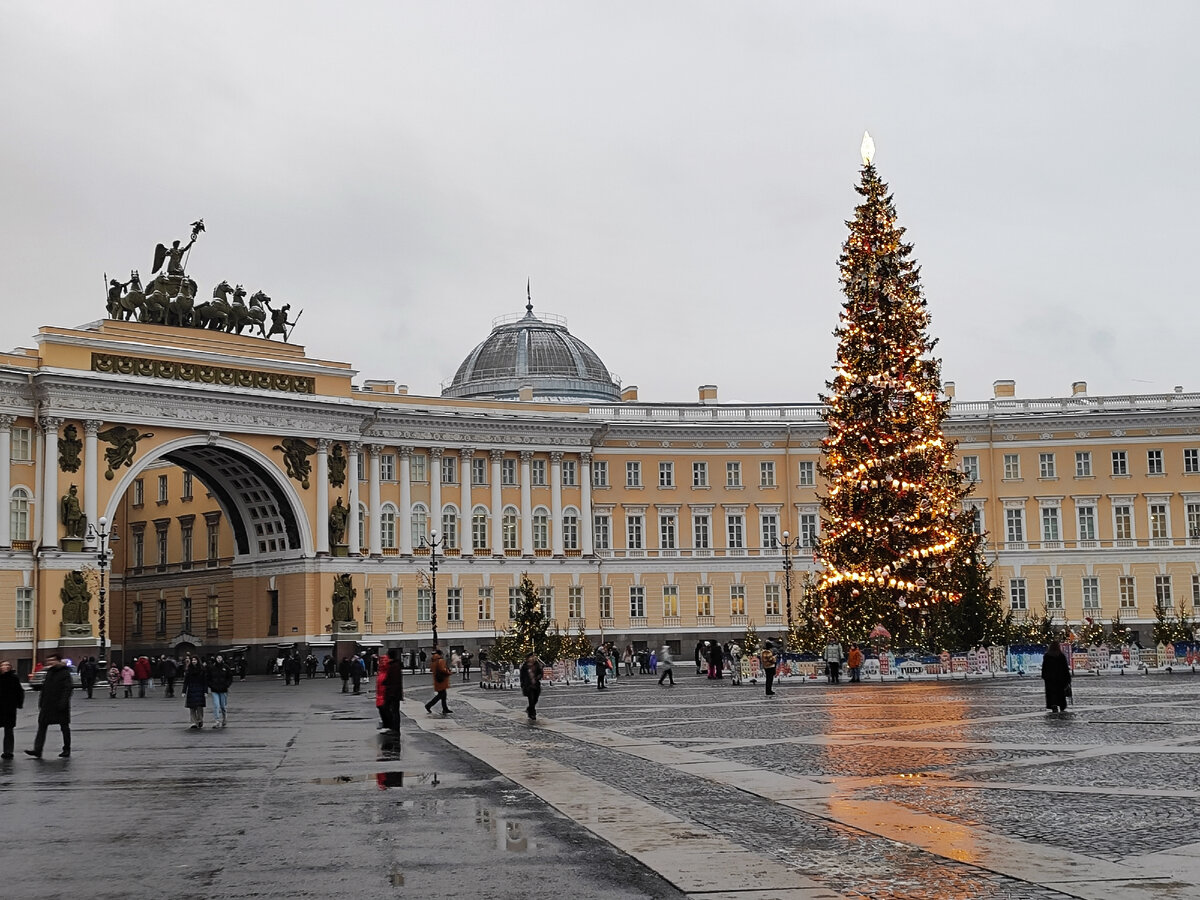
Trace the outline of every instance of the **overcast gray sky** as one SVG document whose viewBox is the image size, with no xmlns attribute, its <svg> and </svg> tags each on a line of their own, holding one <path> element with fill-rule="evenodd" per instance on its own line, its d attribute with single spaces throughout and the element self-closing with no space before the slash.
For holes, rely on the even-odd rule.
<svg viewBox="0 0 1200 900">
<path fill-rule="evenodd" d="M 353 362 L 364 378 L 390 378 L 435 395 L 497 315 L 521 311 L 529 276 L 536 310 L 558 313 L 643 400 L 693 402 L 699 383 L 718 383 L 722 401 L 814 401 L 831 368 L 839 302 L 837 258 L 855 202 L 861 133 L 868 128 L 921 267 L 944 373 L 964 400 L 989 398 L 993 379 L 1016 378 L 1019 396 L 1062 396 L 1080 378 L 1097 394 L 1200 389 L 1196 365 L 1197 66 L 1200 3 L 702 2 L 306 3 L 0 2 L 0 155 L 4 348 L 29 344 L 39 325 L 76 325 L 104 315 L 103 273 L 150 272 L 154 244 L 182 238 L 198 216 L 207 224 L 187 267 L 206 297 L 222 278 L 306 310 L 293 338 L 313 356 Z"/>
</svg>

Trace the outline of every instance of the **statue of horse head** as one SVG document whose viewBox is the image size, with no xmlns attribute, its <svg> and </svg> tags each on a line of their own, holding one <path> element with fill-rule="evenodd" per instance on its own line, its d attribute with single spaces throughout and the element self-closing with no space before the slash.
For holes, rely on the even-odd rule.
<svg viewBox="0 0 1200 900">
<path fill-rule="evenodd" d="M 222 280 L 213 290 L 213 299 L 218 299 L 227 303 L 227 297 L 234 290 L 226 280 Z"/>
</svg>

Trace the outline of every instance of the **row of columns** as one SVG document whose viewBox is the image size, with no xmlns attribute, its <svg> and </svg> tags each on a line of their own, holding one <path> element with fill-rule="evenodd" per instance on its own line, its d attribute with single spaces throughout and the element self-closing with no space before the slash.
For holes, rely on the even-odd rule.
<svg viewBox="0 0 1200 900">
<path fill-rule="evenodd" d="M 386 446 L 373 443 L 366 446 L 368 464 L 367 541 L 370 555 L 382 555 L 381 456 Z M 398 515 L 398 553 L 410 556 L 413 552 L 411 480 L 411 458 L 415 447 L 398 447 L 400 500 Z M 472 461 L 476 452 L 473 448 L 458 450 L 461 518 L 459 539 L 460 555 L 474 556 L 472 527 L 473 509 Z M 316 459 L 317 495 L 317 553 L 330 553 L 328 524 L 329 504 L 328 439 L 320 439 L 317 445 Z M 504 548 L 500 516 L 502 508 L 502 471 L 503 449 L 490 450 L 490 523 L 491 553 L 503 556 Z M 347 474 L 350 516 L 347 531 L 347 548 L 350 555 L 361 553 L 358 530 L 359 482 L 358 460 L 363 444 L 349 441 Z M 532 451 L 522 451 L 520 455 L 521 527 L 521 548 L 524 555 L 534 555 L 531 473 Z M 562 452 L 556 451 L 550 454 L 551 517 L 553 522 L 552 553 L 560 557 L 564 552 L 562 521 Z M 585 556 L 593 553 L 591 482 L 591 453 L 580 455 L 581 515 L 581 551 Z M 447 451 L 441 448 L 431 448 L 428 473 L 430 488 L 430 514 L 439 525 L 442 506 L 442 461 Z"/>
</svg>

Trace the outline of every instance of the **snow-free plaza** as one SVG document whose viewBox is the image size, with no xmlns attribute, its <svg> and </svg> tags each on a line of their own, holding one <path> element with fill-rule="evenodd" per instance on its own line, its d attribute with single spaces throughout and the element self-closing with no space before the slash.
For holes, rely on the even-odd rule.
<svg viewBox="0 0 1200 900">
<path fill-rule="evenodd" d="M 830 686 L 822 680 L 783 680 L 772 699 L 758 686 L 709 680 L 680 664 L 673 689 L 646 675 L 619 678 L 603 693 L 590 684 L 552 685 L 543 690 L 537 725 L 526 722 L 521 693 L 453 682 L 450 718 L 425 715 L 428 675 L 407 675 L 401 741 L 375 735 L 374 691 L 342 695 L 339 681 L 319 678 L 286 688 L 280 679 L 254 675 L 231 688 L 228 730 L 189 732 L 181 700 L 166 700 L 157 685 L 147 699 L 75 698 L 75 755 L 70 760 L 17 760 L 0 767 L 0 863 L 8 896 L 126 898 L 134 869 L 145 896 L 218 897 L 447 896 L 482 898 L 944 898 L 1191 898 L 1200 893 L 1197 824 L 1200 819 L 1200 679 L 1183 666 L 1171 673 L 1076 675 L 1074 708 L 1063 717 L 1047 715 L 1037 676 L 957 676 Z M 33 718 L 24 715 L 17 740 L 30 740 Z"/>
</svg>

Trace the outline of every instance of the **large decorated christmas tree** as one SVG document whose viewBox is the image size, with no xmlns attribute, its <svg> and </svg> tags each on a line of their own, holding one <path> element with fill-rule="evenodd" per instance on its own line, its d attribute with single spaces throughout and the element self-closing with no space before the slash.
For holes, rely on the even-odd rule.
<svg viewBox="0 0 1200 900">
<path fill-rule="evenodd" d="M 817 588 L 822 598 L 822 622 L 841 640 L 864 640 L 874 625 L 884 624 L 898 645 L 923 643 L 930 632 L 943 632 L 968 587 L 988 607 L 994 600 L 980 542 L 962 505 L 972 485 L 957 469 L 953 445 L 942 429 L 950 405 L 941 396 L 940 360 L 931 355 L 936 343 L 928 334 L 929 317 L 912 251 L 898 222 L 893 200 L 871 161 L 874 149 L 867 135 L 863 147 L 864 164 L 857 190 L 861 196 L 840 259 L 842 289 L 845 297 L 837 329 L 837 359 L 823 414 L 828 430 L 819 466 L 828 490 L 821 500 L 825 519 L 816 555 L 822 569 Z"/>
<path fill-rule="evenodd" d="M 546 616 L 540 595 L 527 573 L 522 573 L 519 586 L 521 597 L 519 605 L 513 614 L 508 632 L 497 636 L 489 654 L 490 659 L 518 664 L 524 661 L 529 653 L 536 653 L 547 665 L 557 661 L 563 638 L 557 631 L 552 631 L 550 621 Z"/>
</svg>

